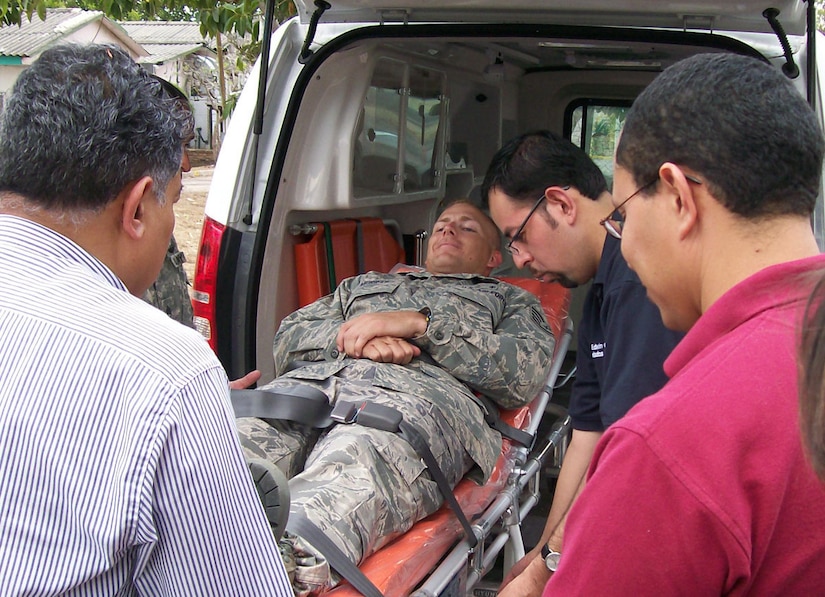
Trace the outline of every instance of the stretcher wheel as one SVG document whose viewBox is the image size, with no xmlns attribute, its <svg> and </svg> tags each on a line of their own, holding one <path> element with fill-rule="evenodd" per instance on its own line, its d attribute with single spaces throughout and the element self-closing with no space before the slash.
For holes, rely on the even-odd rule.
<svg viewBox="0 0 825 597">
<path fill-rule="evenodd" d="M 248 459 L 247 463 L 266 516 L 276 540 L 280 539 L 283 534 L 288 519 L 290 502 L 288 480 L 281 470 L 273 464 L 263 459 Z"/>
</svg>

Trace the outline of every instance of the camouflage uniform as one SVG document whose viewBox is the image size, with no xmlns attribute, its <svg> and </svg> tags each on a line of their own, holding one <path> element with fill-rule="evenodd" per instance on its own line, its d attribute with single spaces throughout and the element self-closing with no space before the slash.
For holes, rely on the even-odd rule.
<svg viewBox="0 0 825 597">
<path fill-rule="evenodd" d="M 500 451 L 500 435 L 488 426 L 472 392 L 477 390 L 505 408 L 529 403 L 539 389 L 549 365 L 555 343 L 537 299 L 525 290 L 479 275 L 437 275 L 419 272 L 401 274 L 370 273 L 345 280 L 332 294 L 290 315 L 282 322 L 274 342 L 275 371 L 282 374 L 293 361 L 313 361 L 280 376 L 266 387 L 279 390 L 295 384 L 308 384 L 323 391 L 333 403 L 339 400 L 369 400 L 398 409 L 426 440 L 449 482 L 454 485 L 475 465 L 481 481 L 489 476 Z M 324 532 L 356 563 L 439 507 L 443 500 L 419 455 L 400 435 L 356 425 L 336 425 L 322 433 L 297 424 L 248 418 L 238 420 L 242 443 L 248 455 L 266 458 L 279 465 L 290 478 L 291 513 L 300 512 Z M 335 342 L 341 323 L 364 313 L 420 309 L 427 307 L 432 311 L 427 333 L 412 340 L 423 352 L 408 365 L 381 363 L 339 355 Z M 300 552 L 313 552 L 296 537 L 286 537 Z M 320 585 L 330 580 L 324 564 L 316 580 Z M 300 553 L 297 573 L 301 577 Z M 309 575 L 317 572 L 307 565 Z"/>
<path fill-rule="evenodd" d="M 144 294 L 143 299 L 164 312 L 173 319 L 193 328 L 193 311 L 189 293 L 187 276 L 183 266 L 186 261 L 184 253 L 179 250 L 174 236 L 172 236 L 161 270 L 157 279 Z"/>
</svg>

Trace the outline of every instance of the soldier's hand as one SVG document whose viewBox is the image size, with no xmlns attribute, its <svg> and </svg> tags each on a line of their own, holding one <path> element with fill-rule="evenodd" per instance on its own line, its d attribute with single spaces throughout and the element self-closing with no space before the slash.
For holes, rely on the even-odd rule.
<svg viewBox="0 0 825 597">
<path fill-rule="evenodd" d="M 421 353 L 421 349 L 403 339 L 390 336 L 384 336 L 371 339 L 364 347 L 363 352 L 363 358 L 384 363 L 406 364 Z"/>
<path fill-rule="evenodd" d="M 338 350 L 353 358 L 362 358 L 364 348 L 368 342 L 374 338 L 389 336 L 402 339 L 412 338 L 423 334 L 427 327 L 427 318 L 421 313 L 417 311 L 395 311 L 391 312 L 368 313 L 361 315 L 345 322 L 340 328 L 336 342 Z"/>
</svg>

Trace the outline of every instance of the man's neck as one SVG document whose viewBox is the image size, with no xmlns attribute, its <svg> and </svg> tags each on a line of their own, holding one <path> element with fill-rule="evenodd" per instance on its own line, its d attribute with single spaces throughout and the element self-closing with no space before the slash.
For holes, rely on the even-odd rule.
<svg viewBox="0 0 825 597">
<path fill-rule="evenodd" d="M 724 294 L 738 283 L 768 267 L 813 256 L 820 253 L 808 219 L 797 216 L 784 216 L 772 218 L 757 224 L 744 223 L 730 228 L 727 235 L 717 235 L 717 242 L 708 244 L 703 252 L 701 309 L 703 313 Z"/>
</svg>

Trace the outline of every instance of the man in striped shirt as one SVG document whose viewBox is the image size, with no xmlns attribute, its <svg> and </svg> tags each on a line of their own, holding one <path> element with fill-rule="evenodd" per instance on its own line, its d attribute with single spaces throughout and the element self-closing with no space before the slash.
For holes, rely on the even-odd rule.
<svg viewBox="0 0 825 597">
<path fill-rule="evenodd" d="M 44 52 L 18 79 L 0 125 L 0 495 L 0 595 L 292 595 L 291 589 L 235 436 L 226 375 L 202 338 L 138 298 L 157 276 L 174 224 L 173 205 L 181 193 L 181 144 L 191 128 L 191 116 L 162 94 L 160 86 L 116 46 L 60 46 Z"/>
</svg>

